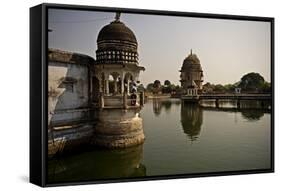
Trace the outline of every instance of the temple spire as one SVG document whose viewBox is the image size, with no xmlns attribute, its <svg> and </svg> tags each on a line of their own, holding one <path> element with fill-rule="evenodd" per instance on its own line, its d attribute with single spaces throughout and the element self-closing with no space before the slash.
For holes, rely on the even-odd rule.
<svg viewBox="0 0 281 191">
<path fill-rule="evenodd" d="M 192 50 L 191 48 L 190 53 L 192 56 Z"/>
<path fill-rule="evenodd" d="M 120 17 L 121 13 L 120 12 L 116 12 L 115 19 L 115 21 L 120 21 Z"/>
</svg>

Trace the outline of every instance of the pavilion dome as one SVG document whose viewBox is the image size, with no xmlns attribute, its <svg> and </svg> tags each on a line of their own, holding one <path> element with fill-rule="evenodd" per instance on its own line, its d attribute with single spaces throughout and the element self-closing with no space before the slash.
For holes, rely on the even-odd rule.
<svg viewBox="0 0 281 191">
<path fill-rule="evenodd" d="M 118 20 L 116 20 L 103 27 L 100 31 L 98 35 L 97 42 L 106 41 L 117 40 L 121 41 L 125 41 L 137 44 L 137 40 L 132 30 L 129 28 L 122 22 Z"/>
<path fill-rule="evenodd" d="M 120 13 L 116 13 L 115 20 L 109 24 L 104 26 L 100 31 L 97 38 L 97 44 L 98 48 L 96 52 L 97 60 L 97 64 L 138 64 L 138 58 L 137 47 L 138 45 L 136 37 L 133 31 L 124 24 L 124 23 L 120 21 Z"/>
<path fill-rule="evenodd" d="M 185 59 L 184 59 L 182 67 L 183 70 L 188 69 L 193 69 L 202 70 L 199 58 L 198 59 L 197 55 L 192 53 L 192 49 L 191 52 Z"/>
</svg>

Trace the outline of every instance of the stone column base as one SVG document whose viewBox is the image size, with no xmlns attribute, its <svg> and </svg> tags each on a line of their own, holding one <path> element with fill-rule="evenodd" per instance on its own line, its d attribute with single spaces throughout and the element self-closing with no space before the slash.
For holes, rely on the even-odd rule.
<svg viewBox="0 0 281 191">
<path fill-rule="evenodd" d="M 139 116 L 138 112 L 134 110 L 114 109 L 106 109 L 99 111 L 98 123 L 95 127 L 95 132 L 91 142 L 95 145 L 108 148 L 124 148 L 141 144 L 143 143 L 145 138 L 142 124 L 142 120 Z"/>
</svg>

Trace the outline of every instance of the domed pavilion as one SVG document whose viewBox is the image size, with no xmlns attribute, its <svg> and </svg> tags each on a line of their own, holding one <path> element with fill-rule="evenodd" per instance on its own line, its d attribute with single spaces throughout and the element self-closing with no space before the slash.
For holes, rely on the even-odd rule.
<svg viewBox="0 0 281 191">
<path fill-rule="evenodd" d="M 200 61 L 196 54 L 193 54 L 191 49 L 191 51 L 190 54 L 184 59 L 183 64 L 180 71 L 181 72 L 180 76 L 180 80 L 182 88 L 184 89 L 184 93 L 190 95 L 197 95 L 198 91 L 200 92 L 202 90 L 203 76 L 203 71 L 201 66 Z"/>
<path fill-rule="evenodd" d="M 102 28 L 99 33 L 97 39 L 96 62 L 93 72 L 93 87 L 99 87 L 98 89 L 96 88 L 94 92 L 94 99 L 100 92 L 104 95 L 123 95 L 125 91 L 128 96 L 132 92 L 132 88 L 140 81 L 138 80 L 140 71 L 144 71 L 146 68 L 139 66 L 138 59 L 138 43 L 135 35 L 133 31 L 120 21 L 120 13 L 116 13 L 115 20 L 110 23 Z"/>
<path fill-rule="evenodd" d="M 144 136 L 142 120 L 139 114 L 141 107 L 144 103 L 144 92 L 137 92 L 137 86 L 139 82 L 139 75 L 140 71 L 145 71 L 144 67 L 139 66 L 138 59 L 138 43 L 135 35 L 131 29 L 127 27 L 124 23 L 120 21 L 120 13 L 117 13 L 114 21 L 102 28 L 99 33 L 97 39 L 96 61 L 91 71 L 92 91 L 92 104 L 98 108 L 96 115 L 98 120 L 95 126 L 95 132 L 91 142 L 95 145 L 110 148 L 123 148 L 141 144 L 144 142 Z"/>
</svg>

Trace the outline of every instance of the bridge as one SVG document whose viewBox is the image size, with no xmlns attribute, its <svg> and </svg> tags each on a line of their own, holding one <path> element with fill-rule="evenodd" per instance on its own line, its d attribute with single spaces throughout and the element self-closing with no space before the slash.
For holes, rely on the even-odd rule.
<svg viewBox="0 0 281 191">
<path fill-rule="evenodd" d="M 270 94 L 201 94 L 199 95 L 184 95 L 180 98 L 185 102 L 190 102 L 199 103 L 200 100 L 215 100 L 216 106 L 217 108 L 219 105 L 219 100 L 236 100 L 237 102 L 237 107 L 240 108 L 240 101 L 243 100 L 252 100 L 261 101 L 262 106 L 263 105 L 263 101 L 269 101 L 272 99 L 272 95 Z"/>
</svg>

